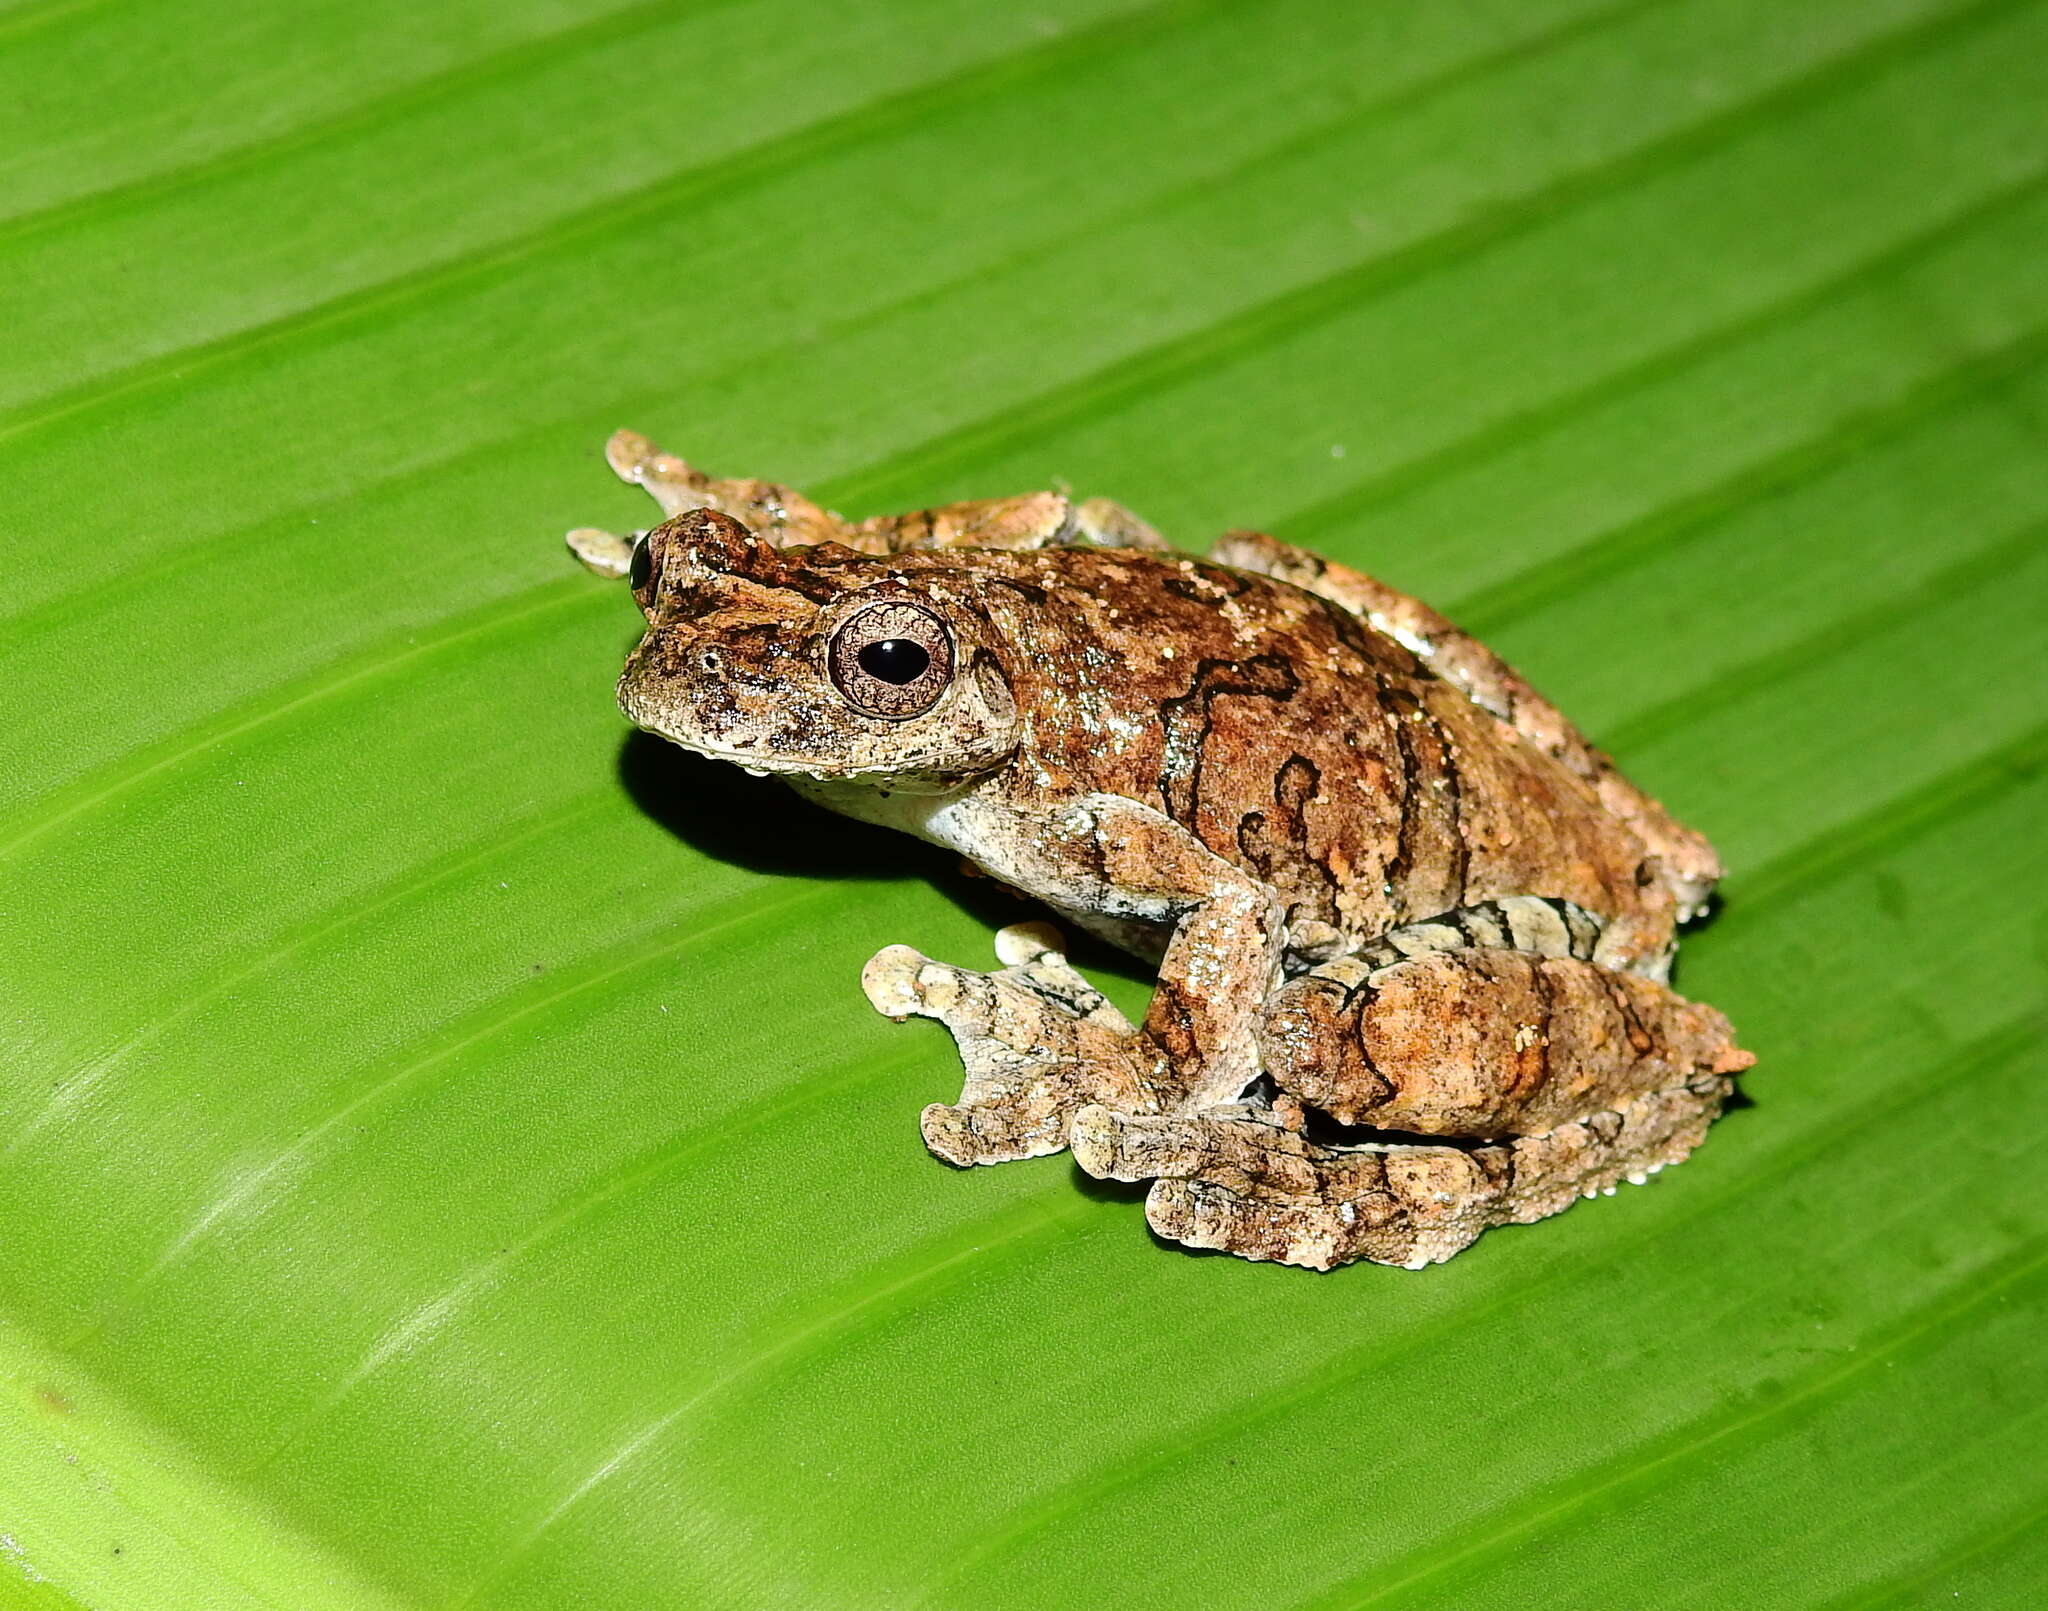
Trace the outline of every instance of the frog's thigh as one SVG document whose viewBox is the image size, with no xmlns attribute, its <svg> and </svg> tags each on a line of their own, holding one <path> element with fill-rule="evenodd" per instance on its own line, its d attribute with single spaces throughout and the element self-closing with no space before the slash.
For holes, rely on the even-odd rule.
<svg viewBox="0 0 2048 1611">
<path fill-rule="evenodd" d="M 1270 997 L 1260 1031 L 1265 1068 L 1280 1087 L 1343 1123 L 1400 1131 L 1477 1138 L 1537 1134 L 1698 1075 L 1734 1073 L 1754 1060 L 1735 1046 L 1731 1026 L 1715 1009 L 1685 1000 L 1662 984 L 1574 958 L 1486 947 L 1426 954 L 1367 971 L 1350 958 L 1297 978 Z"/>
<path fill-rule="evenodd" d="M 1324 1147 L 1284 1128 L 1235 1118 L 1130 1115 L 1092 1106 L 1075 1115 L 1070 1134 L 1077 1163 L 1097 1177 L 1154 1181 L 1147 1198 L 1147 1222 L 1162 1237 L 1251 1259 L 1328 1269 L 1357 1260 L 1415 1268 L 1448 1259 L 1493 1225 L 1531 1222 L 1682 1160 L 1706 1133 L 1730 1087 L 1726 1075 L 1705 1074 L 1672 1087 L 1644 1094 L 1538 1136 L 1480 1147 L 1398 1146 L 1352 1150 Z"/>
<path fill-rule="evenodd" d="M 878 953 L 862 972 L 863 989 L 876 1009 L 893 1017 L 922 1016 L 940 1020 L 956 1039 L 965 1072 L 958 1104 L 931 1104 L 920 1117 L 923 1136 L 934 1154 L 961 1165 L 1002 1162 L 1053 1152 L 1065 1145 L 1068 1116 L 1089 1101 L 1146 1106 L 1150 1098 L 1132 1083 L 1133 1064 L 1123 1050 L 1134 1029 L 1117 1009 L 1064 960 L 1045 925 L 1025 924 L 1002 930 L 997 937 L 998 956 L 1010 965 L 995 973 L 980 973 L 933 961 L 907 946 L 891 946 Z"/>
</svg>

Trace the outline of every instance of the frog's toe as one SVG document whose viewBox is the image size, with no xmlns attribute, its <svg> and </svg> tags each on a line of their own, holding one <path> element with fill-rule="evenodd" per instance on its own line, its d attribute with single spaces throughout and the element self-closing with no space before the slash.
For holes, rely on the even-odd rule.
<svg viewBox="0 0 2048 1611">
<path fill-rule="evenodd" d="M 984 1103 L 964 1102 L 960 1105 L 930 1104 L 921 1113 L 920 1129 L 928 1149 L 947 1162 L 964 1167 L 1012 1161 L 1058 1152 L 1065 1144 L 1066 1110 L 1055 1102 L 1001 1101 Z"/>
<path fill-rule="evenodd" d="M 1050 924 L 1035 922 L 1009 926 L 996 934 L 997 957 L 1008 965 L 997 977 L 1021 985 L 1057 1011 L 1123 1035 L 1135 1035 L 1135 1028 L 1116 1006 L 1070 964 L 1062 951 L 1059 935 Z"/>
<path fill-rule="evenodd" d="M 965 1167 L 982 1161 L 982 1150 L 969 1115 L 961 1108 L 945 1104 L 933 1103 L 924 1108 L 920 1116 L 920 1131 L 929 1151 L 946 1162 Z"/>
<path fill-rule="evenodd" d="M 609 437 L 605 446 L 605 458 L 620 479 L 629 483 L 638 483 L 666 468 L 662 461 L 669 458 L 646 436 L 628 429 L 619 429 Z"/>
<path fill-rule="evenodd" d="M 892 945 L 877 953 L 863 968 L 861 979 L 863 991 L 876 1010 L 899 1022 L 912 1015 L 940 1020 L 959 1037 L 986 1038 L 996 1032 L 1007 1005 L 1001 976 L 977 973 L 934 960 L 907 945 Z M 1043 1011 L 1036 997 L 1024 997 L 1034 1011 Z"/>
<path fill-rule="evenodd" d="M 1049 957 L 1063 958 L 1063 941 L 1058 929 L 1049 922 L 1034 920 L 1009 925 L 997 931 L 994 937 L 994 948 L 999 961 L 1009 966 L 1025 966 Z"/>
<path fill-rule="evenodd" d="M 1318 1160 L 1323 1150 L 1278 1123 L 1210 1114 L 1179 1116 L 1125 1112 L 1098 1103 L 1078 1110 L 1070 1123 L 1069 1143 L 1079 1166 L 1092 1176 L 1127 1181 L 1168 1178 L 1199 1178 L 1221 1182 L 1239 1191 L 1278 1198 L 1312 1195 L 1320 1189 Z"/>
<path fill-rule="evenodd" d="M 566 534 L 565 543 L 581 564 L 595 574 L 610 579 L 623 578 L 629 571 L 633 549 L 633 540 L 596 528 L 576 528 Z"/>
<path fill-rule="evenodd" d="M 906 945 L 891 945 L 878 952 L 864 965 L 861 976 L 861 988 L 875 1010 L 899 1022 L 924 1011 L 922 994 L 918 984 L 919 971 L 930 961 L 923 954 Z"/>
<path fill-rule="evenodd" d="M 1054 1056 L 1072 1038 L 1074 1025 L 1085 1024 L 1114 1033 L 1131 1034 L 1129 1022 L 1055 951 L 1040 950 L 1021 963 L 992 973 L 982 973 L 935 961 L 909 946 L 893 945 L 877 953 L 862 970 L 862 989 L 876 1010 L 898 1021 L 913 1015 L 942 1020 L 965 1043 L 989 1043 L 988 1054 L 1035 1061 Z"/>
<path fill-rule="evenodd" d="M 1146 1222 L 1159 1237 L 1193 1248 L 1227 1252 L 1250 1260 L 1281 1263 L 1326 1271 L 1358 1258 L 1346 1226 L 1322 1204 L 1292 1203 L 1249 1199 L 1213 1182 L 1184 1179 L 1157 1179 L 1146 1196 Z"/>
</svg>

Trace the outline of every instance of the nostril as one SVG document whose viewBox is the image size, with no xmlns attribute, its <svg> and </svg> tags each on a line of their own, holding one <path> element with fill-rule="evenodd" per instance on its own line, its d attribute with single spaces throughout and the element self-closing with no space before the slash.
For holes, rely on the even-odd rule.
<svg viewBox="0 0 2048 1611">
<path fill-rule="evenodd" d="M 706 647 L 698 650 L 697 659 L 700 670 L 709 675 L 716 675 L 722 668 L 722 655 L 714 648 Z"/>
</svg>

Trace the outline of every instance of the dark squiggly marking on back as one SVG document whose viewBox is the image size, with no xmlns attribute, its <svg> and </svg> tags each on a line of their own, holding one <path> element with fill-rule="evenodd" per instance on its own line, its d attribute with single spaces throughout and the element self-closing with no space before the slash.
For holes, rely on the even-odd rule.
<svg viewBox="0 0 2048 1611">
<path fill-rule="evenodd" d="M 1217 698 L 1231 695 L 1287 702 L 1301 686 L 1293 667 L 1280 655 L 1262 654 L 1240 662 L 1206 657 L 1197 666 L 1188 691 L 1159 705 L 1165 744 L 1159 786 L 1167 815 L 1193 832 L 1200 800 L 1203 752 L 1213 727 L 1212 707 Z"/>
</svg>

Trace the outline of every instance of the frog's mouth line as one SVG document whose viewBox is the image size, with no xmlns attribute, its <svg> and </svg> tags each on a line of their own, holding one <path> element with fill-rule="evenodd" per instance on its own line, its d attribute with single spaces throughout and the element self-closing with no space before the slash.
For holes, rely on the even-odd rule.
<svg viewBox="0 0 2048 1611">
<path fill-rule="evenodd" d="M 887 767 L 825 769 L 809 768 L 772 757 L 725 749 L 681 738 L 647 722 L 635 722 L 638 728 L 692 754 L 735 766 L 755 777 L 779 776 L 786 779 L 819 782 L 853 781 L 889 775 Z"/>
</svg>

